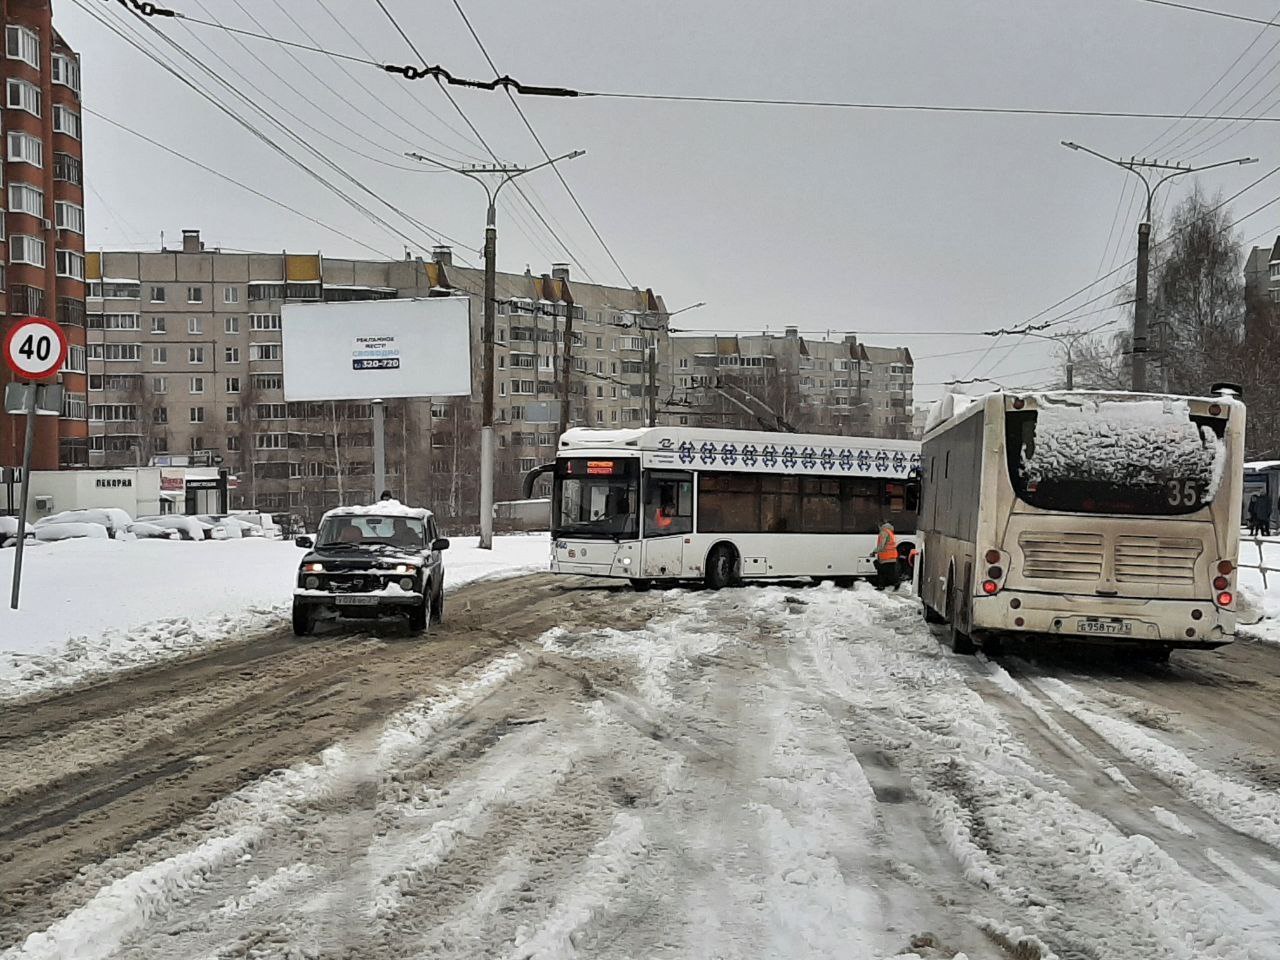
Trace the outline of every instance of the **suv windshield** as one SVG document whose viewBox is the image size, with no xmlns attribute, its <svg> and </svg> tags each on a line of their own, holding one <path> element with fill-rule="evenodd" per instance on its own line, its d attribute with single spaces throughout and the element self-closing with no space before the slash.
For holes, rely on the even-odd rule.
<svg viewBox="0 0 1280 960">
<path fill-rule="evenodd" d="M 424 522 L 416 517 L 355 515 L 357 516 L 332 516 L 323 520 L 316 540 L 319 547 L 353 547 L 379 545 L 416 549 L 421 549 L 425 542 L 425 531 Z"/>
<path fill-rule="evenodd" d="M 553 495 L 553 537 L 632 539 L 638 537 L 639 480 L 638 461 L 631 459 L 601 459 L 571 458 L 557 461 Z"/>
<path fill-rule="evenodd" d="M 1217 490 L 1225 455 L 1223 439 L 1225 419 L 1192 416 L 1185 401 L 1108 401 L 1074 400 L 1069 403 L 1044 405 L 1037 411 L 1006 411 L 1006 434 L 1009 474 L 1016 495 L 1028 504 L 1046 510 L 1086 513 L 1165 516 L 1193 513 L 1211 504 Z"/>
</svg>

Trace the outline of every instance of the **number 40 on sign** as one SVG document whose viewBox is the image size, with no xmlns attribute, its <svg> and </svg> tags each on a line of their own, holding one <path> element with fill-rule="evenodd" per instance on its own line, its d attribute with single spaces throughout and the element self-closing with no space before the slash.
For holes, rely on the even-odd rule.
<svg viewBox="0 0 1280 960">
<path fill-rule="evenodd" d="M 65 336 L 57 324 L 41 318 L 27 318 L 18 321 L 4 337 L 3 356 L 6 364 L 16 377 L 30 381 L 40 381 L 52 379 L 61 371 L 69 347 Z"/>
</svg>

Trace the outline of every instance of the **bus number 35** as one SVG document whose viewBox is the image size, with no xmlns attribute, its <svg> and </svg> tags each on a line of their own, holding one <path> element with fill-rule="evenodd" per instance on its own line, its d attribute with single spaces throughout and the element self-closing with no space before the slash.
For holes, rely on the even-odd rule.
<svg viewBox="0 0 1280 960">
<path fill-rule="evenodd" d="M 1189 481 L 1168 480 L 1167 484 L 1168 492 L 1168 501 L 1171 506 L 1195 506 L 1199 498 L 1195 482 Z"/>
</svg>

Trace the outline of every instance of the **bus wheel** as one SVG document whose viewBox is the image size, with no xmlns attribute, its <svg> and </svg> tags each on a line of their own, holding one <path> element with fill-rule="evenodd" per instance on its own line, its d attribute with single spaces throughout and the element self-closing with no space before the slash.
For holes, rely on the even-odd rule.
<svg viewBox="0 0 1280 960">
<path fill-rule="evenodd" d="M 731 547 L 724 544 L 713 549 L 707 560 L 705 576 L 705 583 L 709 589 L 718 590 L 732 585 L 734 578 L 735 555 Z"/>
<path fill-rule="evenodd" d="M 853 587 L 856 582 L 857 577 L 845 576 L 840 576 L 833 578 L 834 585 L 839 588 L 848 588 Z"/>
<path fill-rule="evenodd" d="M 926 603 L 923 606 L 923 616 L 926 623 L 933 624 L 942 624 L 946 622 L 945 618 L 939 613 Z"/>
<path fill-rule="evenodd" d="M 976 647 L 970 635 L 958 629 L 954 623 L 949 623 L 944 633 L 946 645 L 950 647 L 954 653 L 962 655 L 973 655 L 976 651 Z"/>
<path fill-rule="evenodd" d="M 630 582 L 636 592 L 648 592 L 652 587 L 652 581 L 647 579 L 635 578 L 631 578 Z"/>
</svg>

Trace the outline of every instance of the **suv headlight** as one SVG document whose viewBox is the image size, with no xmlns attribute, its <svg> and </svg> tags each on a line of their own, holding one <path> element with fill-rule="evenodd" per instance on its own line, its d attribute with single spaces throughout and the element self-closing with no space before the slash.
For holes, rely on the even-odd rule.
<svg viewBox="0 0 1280 960">
<path fill-rule="evenodd" d="M 324 567 L 322 563 L 317 562 L 313 562 L 302 565 L 303 572 L 310 573 L 319 573 L 324 572 Z"/>
<path fill-rule="evenodd" d="M 406 574 L 411 575 L 417 572 L 416 566 L 409 564 L 399 564 L 394 567 L 394 573 L 399 574 Z"/>
</svg>

